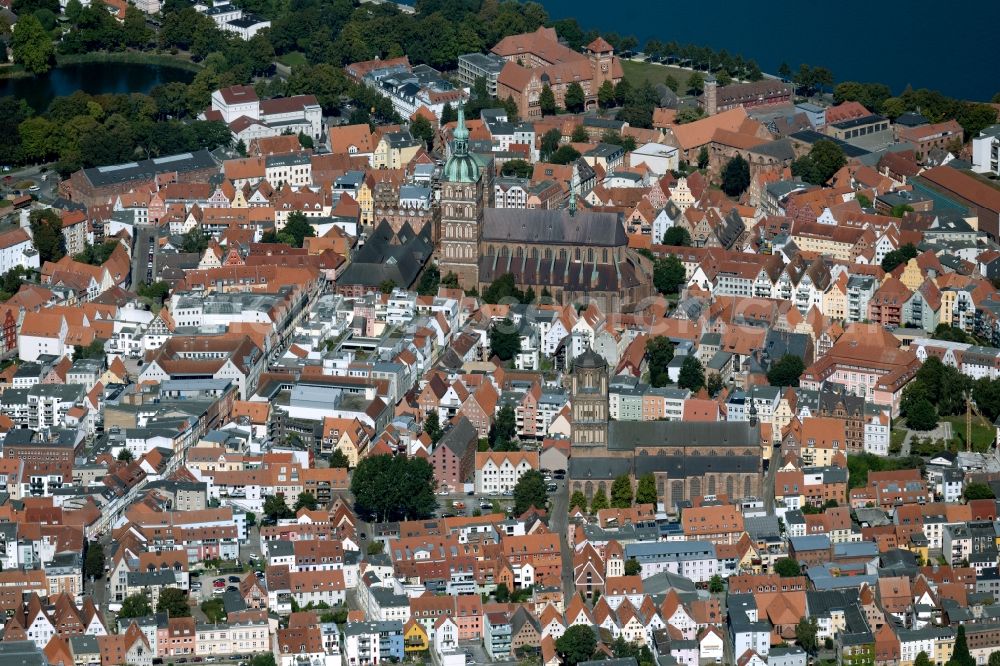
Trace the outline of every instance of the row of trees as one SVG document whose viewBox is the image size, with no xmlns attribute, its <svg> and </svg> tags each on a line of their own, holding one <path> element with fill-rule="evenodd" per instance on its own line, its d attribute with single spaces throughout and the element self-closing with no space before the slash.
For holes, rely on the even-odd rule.
<svg viewBox="0 0 1000 666">
<path fill-rule="evenodd" d="M 231 139 L 228 127 L 222 121 L 190 121 L 164 120 L 170 111 L 157 105 L 157 96 L 137 94 L 104 95 L 92 96 L 79 91 L 69 96 L 56 98 L 43 114 L 35 114 L 25 101 L 9 97 L 0 98 L 0 160 L 7 164 L 32 164 L 56 160 L 56 171 L 65 176 L 82 167 L 98 166 L 149 157 L 228 145 Z"/>
<path fill-rule="evenodd" d="M 628 508 L 636 504 L 656 504 L 658 500 L 654 475 L 650 473 L 639 478 L 634 497 L 630 478 L 627 474 L 616 477 L 612 484 L 610 501 L 602 487 L 597 490 L 591 500 L 589 507 L 591 513 L 595 513 L 603 509 L 612 508 Z M 588 509 L 588 503 L 585 495 L 579 491 L 575 491 L 570 498 L 569 509 L 578 508 L 586 513 Z"/>
<path fill-rule="evenodd" d="M 917 112 L 923 115 L 931 122 L 939 122 L 954 119 L 963 127 L 966 142 L 976 135 L 984 128 L 996 122 L 996 110 L 989 104 L 955 99 L 933 90 L 908 87 L 898 96 L 893 96 L 890 87 L 881 83 L 864 83 L 852 81 L 839 83 L 834 89 L 834 100 L 838 103 L 853 101 L 859 102 L 871 111 L 882 114 L 894 120 L 905 112 Z M 1000 92 L 994 102 L 1000 97 Z"/>
<path fill-rule="evenodd" d="M 437 506 L 434 490 L 436 486 L 433 468 L 426 459 L 401 456 L 382 455 L 363 458 L 352 474 L 351 491 L 354 496 L 358 512 L 367 518 L 381 521 L 407 519 L 424 519 L 432 516 Z"/>
</svg>

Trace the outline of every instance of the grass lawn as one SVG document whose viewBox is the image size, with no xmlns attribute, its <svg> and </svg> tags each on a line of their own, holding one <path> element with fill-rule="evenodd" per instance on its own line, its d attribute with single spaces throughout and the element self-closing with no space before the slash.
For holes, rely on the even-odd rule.
<svg viewBox="0 0 1000 666">
<path fill-rule="evenodd" d="M 277 58 L 278 62 L 290 67 L 302 66 L 307 64 L 306 58 L 302 52 L 296 52 L 298 51 L 285 54 Z"/>
<path fill-rule="evenodd" d="M 890 435 L 890 452 L 895 451 L 896 452 L 900 451 L 907 432 L 905 429 L 892 429 Z"/>
<path fill-rule="evenodd" d="M 995 428 L 974 417 L 972 424 L 972 447 L 974 451 L 985 453 L 994 442 L 996 434 Z M 953 436 L 950 446 L 951 450 L 966 450 L 966 428 L 965 417 L 961 415 L 944 417 L 940 420 L 951 423 Z"/>
<path fill-rule="evenodd" d="M 623 60 L 622 65 L 625 78 L 635 87 L 639 86 L 648 81 L 655 85 L 663 83 L 668 75 L 672 75 L 680 85 L 682 93 L 686 83 L 692 72 L 691 70 L 653 63 Z"/>
</svg>

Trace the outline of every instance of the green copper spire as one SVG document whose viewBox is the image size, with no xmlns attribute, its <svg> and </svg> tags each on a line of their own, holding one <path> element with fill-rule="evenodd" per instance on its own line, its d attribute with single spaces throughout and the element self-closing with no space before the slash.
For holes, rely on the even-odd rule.
<svg viewBox="0 0 1000 666">
<path fill-rule="evenodd" d="M 449 182 L 460 182 L 471 183 L 478 182 L 481 172 L 480 160 L 476 156 L 469 153 L 469 138 L 470 134 L 465 122 L 464 105 L 459 106 L 457 125 L 453 133 L 452 154 L 445 165 L 443 178 Z"/>
</svg>

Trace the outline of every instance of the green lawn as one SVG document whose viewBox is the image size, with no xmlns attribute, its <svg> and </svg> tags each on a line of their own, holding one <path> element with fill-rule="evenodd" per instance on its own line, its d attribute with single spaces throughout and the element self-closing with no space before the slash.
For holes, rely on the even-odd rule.
<svg viewBox="0 0 1000 666">
<path fill-rule="evenodd" d="M 898 452 L 900 451 L 907 432 L 905 429 L 892 429 L 890 435 L 890 452 Z"/>
<path fill-rule="evenodd" d="M 995 440 L 996 433 L 994 428 L 977 418 L 973 418 L 972 427 L 972 439 L 973 451 L 986 452 Z M 946 421 L 952 424 L 953 438 L 949 448 L 953 450 L 966 450 L 966 424 L 964 415 L 943 417 L 940 421 Z"/>
<path fill-rule="evenodd" d="M 277 58 L 278 62 L 290 67 L 302 66 L 307 64 L 306 58 L 302 52 L 295 51 L 281 56 Z"/>
<path fill-rule="evenodd" d="M 623 60 L 622 65 L 625 78 L 634 86 L 638 86 L 648 81 L 655 85 L 663 83 L 668 75 L 672 75 L 680 85 L 683 93 L 684 86 L 692 73 L 691 70 L 652 63 Z"/>
</svg>

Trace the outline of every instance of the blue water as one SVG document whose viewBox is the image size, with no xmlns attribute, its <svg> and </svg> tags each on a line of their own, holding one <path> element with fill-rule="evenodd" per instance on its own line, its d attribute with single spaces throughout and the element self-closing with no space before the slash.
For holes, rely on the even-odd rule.
<svg viewBox="0 0 1000 666">
<path fill-rule="evenodd" d="M 703 45 L 755 59 L 764 71 L 774 73 L 784 60 L 795 70 L 802 63 L 830 68 L 836 80 L 876 81 L 888 84 L 897 94 L 907 86 L 935 89 L 954 97 L 987 101 L 1000 90 L 997 28 L 1000 24 L 1000 0 L 964 0 L 953 5 L 932 0 L 889 2 L 877 0 L 843 0 L 834 3 L 784 2 L 746 2 L 742 0 L 713 0 L 698 2 L 651 0 L 617 0 L 612 4 L 602 0 L 539 0 L 553 19 L 573 17 L 585 28 L 636 36 L 643 45 L 648 38 Z"/>
<path fill-rule="evenodd" d="M 79 89 L 92 95 L 115 93 L 147 93 L 155 86 L 176 81 L 191 83 L 195 73 L 181 68 L 157 65 L 130 63 L 79 63 L 58 67 L 41 76 L 0 80 L 0 96 L 13 96 L 27 101 L 31 107 L 40 112 L 45 110 L 55 96 L 68 96 Z"/>
</svg>

